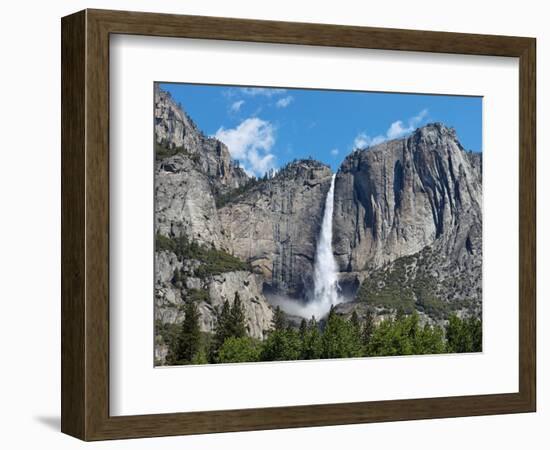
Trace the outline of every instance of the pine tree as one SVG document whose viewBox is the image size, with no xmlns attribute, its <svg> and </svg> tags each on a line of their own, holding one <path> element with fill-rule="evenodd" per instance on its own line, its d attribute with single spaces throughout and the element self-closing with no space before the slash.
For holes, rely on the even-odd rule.
<svg viewBox="0 0 550 450">
<path fill-rule="evenodd" d="M 243 305 L 238 292 L 235 292 L 234 300 L 230 310 L 229 329 L 229 335 L 233 337 L 238 338 L 245 337 L 247 333 L 246 332 L 245 314 Z"/>
<path fill-rule="evenodd" d="M 359 334 L 356 333 L 353 325 L 342 317 L 338 315 L 331 308 L 327 321 L 322 338 L 323 346 L 323 358 L 338 358 L 357 357 L 362 356 L 362 348 Z"/>
<path fill-rule="evenodd" d="M 181 280 L 181 274 L 179 270 L 177 268 L 174 272 L 172 279 L 172 283 L 176 286 L 179 286 L 179 284 Z"/>
<path fill-rule="evenodd" d="M 217 321 L 214 335 L 211 346 L 210 359 L 214 362 L 218 362 L 219 352 L 226 340 L 232 337 L 237 338 L 243 338 L 247 336 L 246 320 L 244 308 L 239 293 L 235 292 L 234 302 L 231 305 L 227 300 L 223 303 L 221 311 L 217 315 Z"/>
<path fill-rule="evenodd" d="M 364 355 L 365 351 L 362 341 L 362 331 L 361 322 L 357 313 L 355 309 L 350 318 L 349 322 L 351 329 L 352 334 L 351 339 L 361 355 L 362 356 Z"/>
<path fill-rule="evenodd" d="M 359 318 L 357 312 L 354 310 L 350 318 L 350 323 L 355 331 L 356 331 L 357 335 L 360 335 L 361 331 L 361 326 Z"/>
<path fill-rule="evenodd" d="M 481 321 L 473 317 L 468 319 L 462 320 L 455 315 L 452 315 L 446 328 L 446 335 L 448 351 L 452 353 L 478 352 L 482 350 L 482 332 Z"/>
<path fill-rule="evenodd" d="M 372 337 L 374 330 L 374 316 L 371 310 L 367 309 L 364 321 L 362 332 L 362 344 L 364 347 L 368 347 Z"/>
<path fill-rule="evenodd" d="M 307 331 L 307 322 L 305 318 L 304 317 L 301 321 L 299 329 L 300 340 L 304 341 Z"/>
<path fill-rule="evenodd" d="M 272 321 L 273 327 L 273 329 L 277 331 L 282 330 L 284 330 L 286 326 L 286 322 L 284 314 L 282 310 L 281 310 L 279 306 L 277 306 L 274 313 Z"/>
<path fill-rule="evenodd" d="M 225 300 L 220 311 L 216 314 L 217 318 L 214 335 L 211 346 L 211 352 L 210 358 L 212 362 L 216 362 L 219 350 L 222 346 L 224 342 L 230 335 L 230 331 L 231 307 L 228 301 Z"/>
<path fill-rule="evenodd" d="M 186 364 L 191 363 L 200 350 L 201 338 L 199 324 L 199 312 L 195 302 L 191 301 L 186 303 L 184 311 L 184 320 L 176 337 L 175 348 L 170 358 L 173 362 Z"/>
<path fill-rule="evenodd" d="M 471 347 L 471 343 L 470 338 L 466 332 L 463 325 L 463 321 L 456 315 L 452 315 L 449 319 L 449 321 L 446 327 L 446 335 L 448 347 L 449 352 L 454 353 L 459 353 L 468 352 Z"/>
<path fill-rule="evenodd" d="M 307 329 L 303 340 L 302 341 L 302 352 L 301 359 L 311 360 L 321 358 L 323 349 L 323 344 L 321 334 L 319 330 L 318 323 L 313 315 L 311 319 L 307 325 Z"/>
<path fill-rule="evenodd" d="M 277 305 L 272 321 L 272 329 L 269 333 L 267 338 L 264 342 L 260 357 L 262 361 L 276 361 L 295 360 L 299 359 L 302 351 L 302 341 L 299 333 L 287 325 L 283 311 Z"/>
<path fill-rule="evenodd" d="M 261 342 L 249 337 L 243 337 L 239 338 L 233 337 L 228 337 L 219 351 L 218 362 L 222 363 L 251 362 L 258 361 L 260 356 L 261 346 Z"/>
<path fill-rule="evenodd" d="M 262 361 L 287 361 L 300 359 L 302 351 L 302 342 L 298 333 L 298 332 L 290 328 L 277 330 L 272 330 L 263 344 L 260 357 Z"/>
<path fill-rule="evenodd" d="M 425 324 L 421 329 L 419 326 L 419 331 L 415 339 L 414 355 L 443 353 L 447 350 L 442 328 L 438 326 L 430 326 L 429 324 Z"/>
<path fill-rule="evenodd" d="M 468 321 L 468 329 L 472 337 L 472 347 L 471 352 L 482 352 L 482 324 L 480 320 L 472 316 Z"/>
</svg>

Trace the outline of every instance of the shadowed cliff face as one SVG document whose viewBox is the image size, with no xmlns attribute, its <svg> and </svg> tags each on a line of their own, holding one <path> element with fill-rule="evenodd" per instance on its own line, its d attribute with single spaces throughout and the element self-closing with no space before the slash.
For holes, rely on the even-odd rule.
<svg viewBox="0 0 550 450">
<path fill-rule="evenodd" d="M 351 272 L 375 268 L 400 257 L 415 254 L 427 246 L 435 244 L 453 261 L 480 239 L 482 194 L 481 181 L 481 156 L 470 154 L 462 149 L 453 130 L 439 124 L 432 124 L 419 129 L 408 138 L 390 141 L 369 149 L 356 151 L 347 157 L 336 177 L 334 224 L 334 250 L 341 270 Z"/>
</svg>

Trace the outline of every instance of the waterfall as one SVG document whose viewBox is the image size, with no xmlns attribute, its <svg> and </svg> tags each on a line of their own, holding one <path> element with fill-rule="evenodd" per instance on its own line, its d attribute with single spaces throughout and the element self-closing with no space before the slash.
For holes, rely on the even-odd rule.
<svg viewBox="0 0 550 450">
<path fill-rule="evenodd" d="M 338 292 L 337 266 L 332 249 L 332 242 L 333 230 L 332 230 L 334 198 L 335 175 L 333 174 L 330 187 L 326 197 L 323 219 L 315 256 L 314 269 L 314 293 L 312 302 L 314 303 L 319 313 L 318 317 L 327 313 L 333 305 L 340 303 Z"/>
<path fill-rule="evenodd" d="M 270 302 L 281 307 L 287 313 L 308 319 L 314 316 L 318 319 L 323 318 L 330 310 L 332 306 L 342 302 L 344 299 L 338 295 L 337 265 L 332 250 L 332 223 L 334 200 L 335 175 L 333 174 L 330 187 L 325 200 L 325 205 L 322 223 L 317 245 L 314 263 L 314 287 L 313 292 L 308 295 L 308 302 L 304 303 L 289 299 L 282 296 L 271 298 Z"/>
</svg>

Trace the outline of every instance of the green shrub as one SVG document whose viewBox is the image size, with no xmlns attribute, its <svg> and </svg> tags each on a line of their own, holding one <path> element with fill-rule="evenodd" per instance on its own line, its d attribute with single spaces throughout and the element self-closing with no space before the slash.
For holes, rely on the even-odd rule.
<svg viewBox="0 0 550 450">
<path fill-rule="evenodd" d="M 261 343 L 258 341 L 249 337 L 233 337 L 233 336 L 226 339 L 220 349 L 219 349 L 217 362 L 222 363 L 254 362 L 259 360 L 261 348 Z"/>
<path fill-rule="evenodd" d="M 205 302 L 210 303 L 210 299 L 208 291 L 204 289 L 190 289 L 187 291 L 186 300 L 188 302 L 190 301 L 195 302 Z"/>
<path fill-rule="evenodd" d="M 217 208 L 220 208 L 231 202 L 235 200 L 243 194 L 249 191 L 260 184 L 265 180 L 254 178 L 256 177 L 251 177 L 246 183 L 236 188 L 224 193 L 217 193 L 215 196 L 215 203 Z"/>
<path fill-rule="evenodd" d="M 326 325 L 322 335 L 323 358 L 339 358 L 358 357 L 363 356 L 363 349 L 361 343 L 360 324 L 355 322 L 355 319 L 351 320 L 347 320 L 331 311 L 328 316 Z"/>
<path fill-rule="evenodd" d="M 195 259 L 197 259 L 202 263 L 195 271 L 195 277 L 204 278 L 210 275 L 217 275 L 225 272 L 240 271 L 245 271 L 250 270 L 250 266 L 236 257 L 227 253 L 227 252 L 220 250 L 203 248 L 200 253 Z"/>
<path fill-rule="evenodd" d="M 409 285 L 406 268 L 407 260 L 403 258 L 394 262 L 394 265 L 383 268 L 373 273 L 363 281 L 357 293 L 356 300 L 368 303 L 370 305 L 377 306 L 394 310 L 402 309 L 405 314 L 411 314 L 415 309 L 415 303 L 413 291 Z"/>
<path fill-rule="evenodd" d="M 200 266 L 196 269 L 194 275 L 200 278 L 204 278 L 210 275 L 217 275 L 225 272 L 250 270 L 250 265 L 225 251 L 221 250 L 191 241 L 185 236 L 174 238 L 170 238 L 157 233 L 155 241 L 156 245 L 156 251 L 170 251 L 174 252 L 180 261 L 189 260 L 196 260 L 200 262 Z M 178 278 L 182 278 L 181 272 Z"/>
<path fill-rule="evenodd" d="M 301 332 L 301 359 L 310 360 L 321 359 L 323 352 L 323 345 L 322 336 L 315 318 L 312 318 Z"/>
<path fill-rule="evenodd" d="M 443 301 L 435 296 L 430 292 L 426 293 L 422 292 L 423 293 L 417 293 L 417 305 L 418 309 L 422 310 L 428 315 L 436 319 L 443 319 L 447 317 L 450 312 L 450 308 L 449 304 Z"/>
<path fill-rule="evenodd" d="M 177 334 L 179 330 L 179 325 L 171 323 L 163 323 L 159 320 L 155 320 L 155 334 L 161 336 L 162 340 L 167 346 L 169 349 L 174 346 Z"/>
<path fill-rule="evenodd" d="M 159 233 L 157 233 L 155 237 L 155 251 L 170 251 L 175 252 L 176 248 L 176 245 L 174 241 L 168 237 L 165 236 Z"/>
<path fill-rule="evenodd" d="M 450 353 L 459 353 L 482 352 L 482 327 L 481 320 L 474 317 L 462 320 L 455 315 L 452 315 L 446 328 L 447 348 Z"/>
<path fill-rule="evenodd" d="M 208 364 L 209 363 L 206 349 L 203 345 L 199 350 L 193 357 L 191 361 L 191 364 L 196 365 Z"/>
<path fill-rule="evenodd" d="M 201 157 L 197 154 L 191 154 L 183 147 L 171 147 L 164 143 L 160 143 L 156 142 L 154 147 L 155 151 L 155 159 L 160 160 L 179 154 L 187 156 L 191 158 L 194 162 L 198 162 Z"/>
<path fill-rule="evenodd" d="M 398 318 L 385 320 L 376 327 L 370 340 L 367 351 L 368 356 L 386 356 L 409 355 L 431 354 L 444 353 L 446 349 L 443 331 L 440 327 L 420 326 L 418 314 L 416 312 L 411 315 Z"/>
<path fill-rule="evenodd" d="M 280 330 L 274 330 L 269 334 L 267 338 L 263 343 L 262 350 L 260 355 L 261 361 L 284 361 L 297 360 L 301 358 L 302 343 L 298 332 L 290 328 Z"/>
<path fill-rule="evenodd" d="M 244 338 L 247 334 L 246 320 L 244 306 L 237 291 L 235 293 L 233 302 L 231 305 L 228 300 L 225 300 L 222 306 L 221 311 L 217 309 L 215 330 L 210 348 L 210 359 L 217 363 L 219 359 L 219 353 L 225 342 L 230 338 Z"/>
<path fill-rule="evenodd" d="M 184 309 L 185 317 L 179 328 L 175 337 L 171 342 L 167 357 L 167 361 L 172 364 L 190 364 L 197 356 L 201 349 L 201 334 L 199 324 L 200 313 L 195 302 L 189 300 L 185 305 Z"/>
<path fill-rule="evenodd" d="M 436 294 L 437 281 L 428 272 L 421 262 L 421 256 L 416 255 L 399 258 L 390 265 L 372 272 L 369 277 L 364 280 L 358 291 L 356 299 L 365 302 L 370 305 L 377 306 L 395 311 L 401 309 L 406 315 L 410 315 L 416 310 L 423 312 L 435 319 L 444 319 L 448 317 L 452 308 L 459 304 L 456 300 L 451 304 L 439 298 Z M 413 266 L 416 260 L 416 271 Z"/>
</svg>

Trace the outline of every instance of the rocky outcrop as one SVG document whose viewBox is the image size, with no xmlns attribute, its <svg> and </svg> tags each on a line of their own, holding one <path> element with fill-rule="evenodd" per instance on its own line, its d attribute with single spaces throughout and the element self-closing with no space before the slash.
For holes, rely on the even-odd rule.
<svg viewBox="0 0 550 450">
<path fill-rule="evenodd" d="M 453 129 L 437 123 L 428 125 L 415 131 L 410 137 L 386 142 L 371 148 L 353 152 L 345 159 L 336 177 L 334 208 L 334 250 L 341 272 L 363 272 L 372 278 L 377 270 L 403 257 L 420 254 L 426 249 L 430 250 L 430 258 L 417 265 L 438 284 L 462 274 L 469 279 L 460 286 L 460 295 L 481 299 L 482 172 L 480 155 L 467 152 L 462 148 Z M 437 294 L 449 299 L 453 299 L 452 282 L 448 289 L 436 288 Z"/>
<path fill-rule="evenodd" d="M 218 275 L 211 278 L 208 283 L 208 289 L 210 300 L 210 304 L 215 308 L 220 307 L 226 300 L 232 303 L 237 291 L 242 301 L 245 313 L 248 334 L 254 338 L 263 339 L 267 330 L 271 329 L 273 316 L 273 311 L 262 293 L 262 277 L 259 275 L 243 271 L 237 272 L 229 272 Z"/>
<path fill-rule="evenodd" d="M 303 298 L 309 291 L 311 287 L 316 244 L 322 219 L 324 201 L 331 183 L 331 171 L 328 166 L 312 160 L 300 160 L 290 164 L 270 179 L 261 182 L 247 191 L 219 210 L 223 230 L 234 254 L 250 263 L 255 270 L 263 276 L 266 292 L 292 297 Z"/>
<path fill-rule="evenodd" d="M 200 171 L 189 157 L 179 154 L 156 162 L 155 187 L 155 226 L 156 232 L 166 236 L 178 237 L 184 235 L 198 243 L 212 245 L 220 249 L 228 249 L 229 245 L 223 234 L 215 203 L 215 199 L 211 189 L 210 180 L 204 173 Z"/>
<path fill-rule="evenodd" d="M 164 91 L 156 83 L 155 88 L 155 135 L 156 143 L 163 145 L 172 150 L 184 153 L 193 160 L 196 168 L 210 179 L 215 194 L 222 193 L 239 187 L 247 182 L 248 177 L 242 168 L 238 167 L 233 161 L 229 151 L 223 143 L 214 138 L 205 136 L 187 114 L 182 107 L 174 101 L 169 93 Z"/>
<path fill-rule="evenodd" d="M 167 251 L 156 252 L 155 309 L 155 319 L 164 324 L 181 323 L 184 318 L 184 302 L 196 300 L 200 314 L 200 329 L 205 332 L 214 332 L 216 324 L 216 314 L 226 300 L 232 303 L 235 297 L 235 292 L 239 293 L 243 306 L 249 336 L 262 340 L 266 331 L 271 327 L 273 311 L 262 292 L 262 281 L 259 275 L 244 271 L 228 272 L 203 278 L 199 278 L 191 276 L 186 277 L 183 283 L 174 282 L 176 272 L 181 270 L 185 273 L 192 273 L 198 262 L 188 261 L 180 262 L 174 253 Z M 158 358 L 163 359 L 159 353 Z"/>
<path fill-rule="evenodd" d="M 346 271 L 361 270 L 380 266 L 386 262 L 415 253 L 437 241 L 444 241 L 445 251 L 455 256 L 469 248 L 481 231 L 481 168 L 469 154 L 462 149 L 453 130 L 437 123 L 419 129 L 408 138 L 390 141 L 369 149 L 356 151 L 345 159 L 336 177 L 334 210 L 335 253 L 341 268 Z"/>
</svg>

